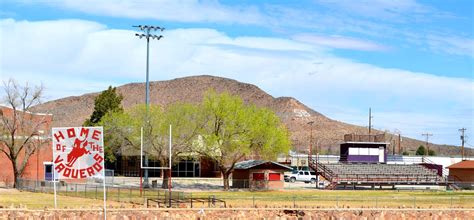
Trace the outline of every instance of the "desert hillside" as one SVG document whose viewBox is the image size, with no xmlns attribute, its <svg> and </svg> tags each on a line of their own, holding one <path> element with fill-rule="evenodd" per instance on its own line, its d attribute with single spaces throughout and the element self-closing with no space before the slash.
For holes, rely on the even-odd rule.
<svg viewBox="0 0 474 220">
<path fill-rule="evenodd" d="M 246 102 L 270 108 L 275 111 L 290 131 L 295 150 L 304 151 L 308 149 L 310 133 L 309 121 L 314 121 L 313 129 L 314 145 L 318 143 L 323 153 L 338 153 L 338 145 L 342 140 L 344 134 L 352 133 L 367 134 L 367 129 L 363 127 L 349 124 L 331 119 L 306 106 L 294 98 L 288 97 L 281 97 L 275 98 L 253 85 L 229 79 L 211 76 L 193 76 L 173 80 L 150 82 L 150 99 L 152 104 L 166 105 L 176 102 L 188 102 L 195 103 L 201 101 L 204 93 L 210 89 L 220 92 L 226 91 L 234 95 L 238 95 Z M 91 93 L 79 96 L 69 97 L 47 102 L 35 107 L 35 111 L 52 113 L 54 118 L 53 126 L 80 126 L 92 113 L 94 106 L 94 98 L 100 93 Z M 137 104 L 144 103 L 145 83 L 130 83 L 116 88 L 124 97 L 122 103 L 123 107 L 127 109 Z M 453 146 L 435 145 L 431 148 L 439 154 L 451 155 L 460 153 L 459 148 Z M 402 145 L 403 149 L 414 150 L 423 142 L 414 139 L 403 137 Z M 389 134 L 386 141 L 390 142 L 391 137 Z M 375 130 L 374 133 L 382 133 Z"/>
</svg>

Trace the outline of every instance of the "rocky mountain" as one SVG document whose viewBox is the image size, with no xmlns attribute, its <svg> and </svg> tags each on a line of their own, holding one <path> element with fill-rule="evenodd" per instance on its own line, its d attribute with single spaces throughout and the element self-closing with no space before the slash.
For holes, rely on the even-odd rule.
<svg viewBox="0 0 474 220">
<path fill-rule="evenodd" d="M 211 76 L 193 76 L 165 81 L 150 82 L 150 103 L 164 106 L 176 102 L 186 102 L 195 103 L 201 101 L 204 93 L 210 89 L 220 92 L 226 91 L 231 94 L 240 96 L 247 103 L 253 103 L 258 106 L 267 107 L 275 111 L 290 131 L 294 148 L 299 151 L 307 151 L 309 145 L 310 129 L 308 122 L 313 121 L 313 149 L 318 145 L 321 153 L 337 153 L 344 136 L 350 133 L 367 134 L 367 129 L 363 127 L 349 124 L 331 119 L 312 109 L 292 97 L 281 97 L 275 98 L 253 85 L 239 82 L 235 80 Z M 99 93 L 91 93 L 78 96 L 64 98 L 47 102 L 35 107 L 35 111 L 53 113 L 53 126 L 79 126 L 93 113 L 94 99 Z M 125 97 L 122 102 L 123 108 L 127 109 L 135 105 L 144 103 L 145 83 L 132 83 L 117 87 L 117 91 Z M 448 155 L 459 154 L 460 150 L 458 147 L 441 145 L 429 145 L 438 153 Z M 423 142 L 403 136 L 402 149 L 413 152 Z M 398 145 L 397 139 L 391 135 L 387 135 L 387 141 Z M 374 130 L 374 134 L 383 132 Z M 389 151 L 392 152 L 392 146 Z"/>
</svg>

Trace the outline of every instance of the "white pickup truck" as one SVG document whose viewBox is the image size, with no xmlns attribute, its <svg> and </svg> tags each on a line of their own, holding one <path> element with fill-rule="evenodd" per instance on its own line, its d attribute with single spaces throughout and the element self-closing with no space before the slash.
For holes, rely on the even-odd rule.
<svg viewBox="0 0 474 220">
<path fill-rule="evenodd" d="M 284 175 L 284 180 L 287 182 L 291 182 L 293 183 L 297 181 L 308 183 L 312 183 L 312 184 L 316 183 L 317 178 L 315 173 L 314 171 L 302 170 L 296 171 L 296 170 L 291 173 L 292 174 Z"/>
</svg>

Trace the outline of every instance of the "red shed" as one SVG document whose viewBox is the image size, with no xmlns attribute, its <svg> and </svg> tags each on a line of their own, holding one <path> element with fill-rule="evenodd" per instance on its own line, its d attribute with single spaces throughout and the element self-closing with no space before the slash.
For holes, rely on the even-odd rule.
<svg viewBox="0 0 474 220">
<path fill-rule="evenodd" d="M 474 188 L 474 160 L 465 160 L 447 167 L 449 170 L 449 181 L 451 181 L 464 188 L 470 188 L 470 189 Z"/>
<path fill-rule="evenodd" d="M 232 188 L 239 188 L 262 189 L 282 189 L 284 186 L 284 172 L 292 169 L 291 167 L 280 164 L 276 162 L 271 161 L 257 160 L 249 160 L 236 163 L 232 177 Z"/>
</svg>

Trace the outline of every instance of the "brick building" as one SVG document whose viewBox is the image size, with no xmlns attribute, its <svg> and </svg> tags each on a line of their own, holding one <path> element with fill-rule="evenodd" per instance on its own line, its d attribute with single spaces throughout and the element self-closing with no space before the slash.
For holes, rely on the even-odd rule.
<svg viewBox="0 0 474 220">
<path fill-rule="evenodd" d="M 29 158 L 23 171 L 21 178 L 25 179 L 42 181 L 43 180 L 50 180 L 52 177 L 52 156 L 51 141 L 49 135 L 51 130 L 52 114 L 46 114 L 17 111 L 14 115 L 13 109 L 5 106 L 0 106 L 0 112 L 3 120 L 0 120 L 0 129 L 2 140 L 0 143 L 0 185 L 13 185 L 14 177 L 13 167 L 11 162 L 7 155 L 9 153 L 9 149 L 5 146 L 4 141 L 7 142 L 11 139 L 7 127 L 13 125 L 13 119 L 16 115 L 17 122 L 16 122 L 18 130 L 15 136 L 16 143 L 27 142 L 18 155 L 17 164 L 20 164 L 25 156 L 25 152 L 26 148 L 37 149 Z M 23 126 L 18 126 L 19 122 L 23 123 Z M 20 145 L 16 144 L 18 148 Z"/>
</svg>

